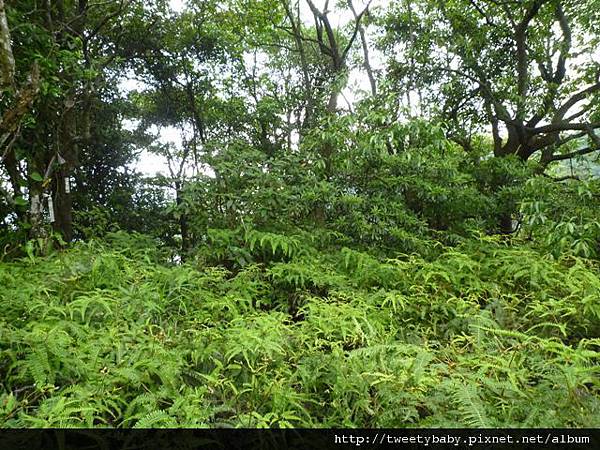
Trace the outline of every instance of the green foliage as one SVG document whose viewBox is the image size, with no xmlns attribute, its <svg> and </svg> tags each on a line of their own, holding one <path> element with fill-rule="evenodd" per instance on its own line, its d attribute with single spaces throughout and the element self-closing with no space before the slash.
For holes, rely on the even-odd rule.
<svg viewBox="0 0 600 450">
<path fill-rule="evenodd" d="M 158 250 L 147 238 L 121 233 L 108 236 L 110 243 L 80 244 L 65 252 L 0 264 L 0 306 L 4 312 L 0 326 L 1 420 L 5 426 L 72 426 L 161 427 L 228 426 L 249 427 L 330 426 L 373 427 L 440 426 L 514 427 L 599 426 L 600 408 L 600 317 L 598 265 L 575 255 L 554 260 L 524 246 L 513 248 L 492 239 L 472 240 L 454 249 L 437 245 L 438 258 L 427 260 L 415 254 L 388 259 L 348 248 L 321 250 L 304 235 L 287 236 L 248 228 L 237 232 L 213 231 L 205 253 L 222 248 L 234 251 L 215 258 L 225 261 L 243 247 L 252 260 L 229 271 L 200 259 L 178 266 L 161 265 Z"/>
<path fill-rule="evenodd" d="M 600 187 L 597 179 L 591 179 L 587 181 L 571 180 L 567 183 L 557 183 L 546 177 L 537 177 L 530 180 L 526 186 L 526 195 L 520 206 L 523 224 L 523 232 L 556 257 L 565 254 L 573 254 L 585 257 L 598 257 L 600 250 L 600 221 L 598 195 Z"/>
<path fill-rule="evenodd" d="M 587 173 L 570 164 L 570 176 L 559 182 L 542 173 L 574 152 L 580 156 L 597 148 L 598 83 L 591 51 L 596 48 L 598 22 L 583 2 L 517 2 L 510 9 L 502 2 L 447 1 L 390 2 L 382 15 L 365 13 L 360 26 L 384 25 L 381 34 L 360 27 L 331 28 L 326 15 L 346 5 L 339 2 L 307 24 L 295 2 L 272 0 L 189 1 L 182 12 L 172 11 L 167 0 L 88 3 L 20 1 L 5 6 L 16 64 L 15 87 L 7 86 L 0 101 L 3 134 L 0 148 L 0 425 L 13 427 L 600 427 L 600 212 L 597 163 L 587 155 Z M 372 87 L 373 95 L 342 107 L 341 97 L 351 77 L 359 40 L 379 34 L 381 48 L 407 61 L 389 61 Z M 35 61 L 41 69 L 40 90 L 19 117 L 14 102 Z M 131 171 L 134 160 L 150 154 L 164 162 L 154 177 Z M 575 67 L 566 61 L 577 48 L 583 62 Z M 165 142 L 166 131 L 180 133 L 177 142 Z M 356 40 L 344 53 L 353 29 Z M 53 225 L 47 208 L 55 206 Z"/>
</svg>

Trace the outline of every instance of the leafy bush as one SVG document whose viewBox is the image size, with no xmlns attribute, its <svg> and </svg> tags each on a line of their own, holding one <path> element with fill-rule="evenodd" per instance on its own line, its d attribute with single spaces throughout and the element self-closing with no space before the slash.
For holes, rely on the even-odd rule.
<svg viewBox="0 0 600 450">
<path fill-rule="evenodd" d="M 600 253 L 600 228 L 599 199 L 600 185 L 597 179 L 586 181 L 571 180 L 567 183 L 557 183 L 546 177 L 537 177 L 528 181 L 526 188 L 527 195 L 521 203 L 521 211 L 523 223 L 523 228 L 522 232 L 556 257 L 566 253 L 570 253 L 585 257 L 598 257 Z"/>
</svg>

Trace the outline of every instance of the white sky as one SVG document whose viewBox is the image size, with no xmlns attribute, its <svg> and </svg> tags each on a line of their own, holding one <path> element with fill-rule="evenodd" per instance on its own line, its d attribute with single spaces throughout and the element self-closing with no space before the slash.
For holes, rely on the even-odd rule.
<svg viewBox="0 0 600 450">
<path fill-rule="evenodd" d="M 171 0 L 170 3 L 170 7 L 176 12 L 182 12 L 185 7 L 185 0 Z"/>
</svg>

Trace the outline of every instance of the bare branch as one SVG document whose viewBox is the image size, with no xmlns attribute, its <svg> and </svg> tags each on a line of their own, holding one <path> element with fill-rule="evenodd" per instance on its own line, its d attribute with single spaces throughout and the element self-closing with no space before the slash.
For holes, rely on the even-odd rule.
<svg viewBox="0 0 600 450">
<path fill-rule="evenodd" d="M 572 37 L 570 27 L 560 3 L 558 3 L 556 9 L 556 17 L 563 34 L 563 40 L 558 61 L 556 70 L 554 74 L 553 81 L 556 84 L 561 84 L 566 73 L 566 61 L 571 47 Z"/>
<path fill-rule="evenodd" d="M 377 87 L 375 78 L 373 74 L 372 68 L 370 63 L 369 54 L 368 44 L 365 33 L 364 29 L 360 23 L 360 19 L 353 5 L 352 0 L 347 0 L 349 8 L 353 14 L 357 28 L 360 34 L 362 47 L 363 51 L 364 65 L 369 81 L 372 95 L 375 96 L 377 92 Z M 368 12 L 368 4 L 363 13 Z"/>
<path fill-rule="evenodd" d="M 562 120 L 564 116 L 573 106 L 581 101 L 585 100 L 588 95 L 597 91 L 600 90 L 600 82 L 598 82 L 575 94 L 564 103 L 556 112 L 553 117 L 552 122 L 556 122 Z"/>
<path fill-rule="evenodd" d="M 370 5 L 370 0 L 367 5 L 357 17 L 353 8 L 352 8 L 355 18 L 355 25 L 353 33 L 345 49 L 343 50 L 341 58 L 344 60 L 353 44 L 359 31 L 362 30 L 361 23 L 362 18 L 368 9 Z M 364 39 L 364 30 L 362 34 Z"/>
<path fill-rule="evenodd" d="M 336 41 L 334 32 L 327 15 L 327 9 L 323 12 L 319 11 L 311 0 L 306 0 L 315 18 L 315 25 L 317 29 L 318 39 L 319 37 L 321 51 L 331 57 L 334 70 L 341 68 L 341 64 L 343 64 L 343 56 L 339 54 L 338 42 Z M 323 27 L 325 30 L 329 45 L 326 45 L 323 39 L 322 33 Z M 327 7 L 327 2 L 325 6 Z"/>
<path fill-rule="evenodd" d="M 529 85 L 529 80 L 527 46 L 527 30 L 531 22 L 539 12 L 540 8 L 546 0 L 534 0 L 530 7 L 521 21 L 516 25 L 514 37 L 517 49 L 517 76 L 518 94 L 521 100 L 517 112 L 517 117 L 521 117 L 524 112 L 523 101 L 527 93 Z"/>
<path fill-rule="evenodd" d="M 594 147 L 587 147 L 570 153 L 564 154 L 560 154 L 552 155 L 549 159 L 549 161 L 557 161 L 571 159 L 580 156 L 586 155 L 600 150 L 600 147 Z"/>
<path fill-rule="evenodd" d="M 554 144 L 557 148 L 573 140 L 578 139 L 587 135 L 589 133 L 586 131 L 568 135 L 556 141 Z"/>
<path fill-rule="evenodd" d="M 586 131 L 590 129 L 596 129 L 600 128 L 600 122 L 590 123 L 577 123 L 559 122 L 535 128 L 526 128 L 534 134 L 551 133 L 561 131 L 575 130 Z"/>
</svg>

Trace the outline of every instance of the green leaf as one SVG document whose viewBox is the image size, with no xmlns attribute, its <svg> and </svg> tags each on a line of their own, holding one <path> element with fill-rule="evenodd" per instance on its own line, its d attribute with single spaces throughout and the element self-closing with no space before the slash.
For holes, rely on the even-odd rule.
<svg viewBox="0 0 600 450">
<path fill-rule="evenodd" d="M 28 205 L 28 201 L 26 200 L 22 197 L 15 197 L 14 202 L 17 206 L 24 206 Z"/>
<path fill-rule="evenodd" d="M 35 171 L 31 173 L 30 176 L 31 179 L 37 182 L 41 182 L 43 181 L 43 177 L 37 172 Z"/>
</svg>

